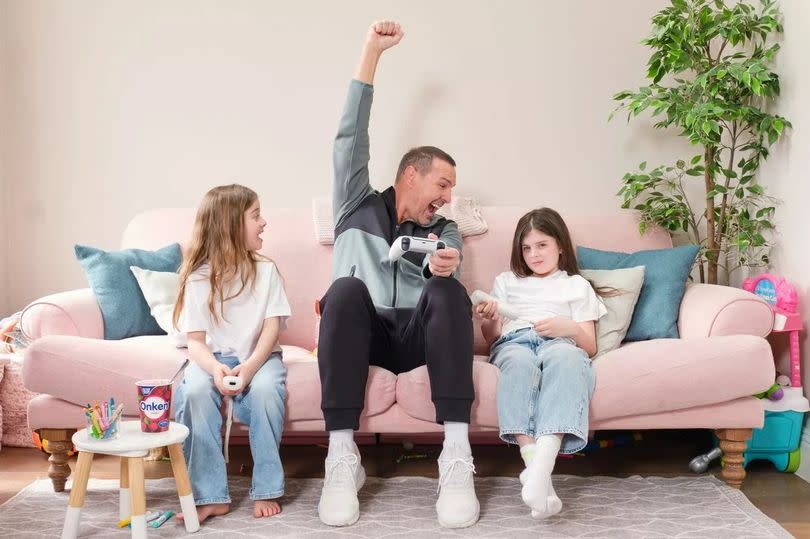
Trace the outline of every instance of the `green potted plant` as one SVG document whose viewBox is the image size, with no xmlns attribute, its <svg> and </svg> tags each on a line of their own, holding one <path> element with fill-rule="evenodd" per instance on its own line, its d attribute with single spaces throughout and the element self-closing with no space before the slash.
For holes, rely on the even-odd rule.
<svg viewBox="0 0 810 539">
<path fill-rule="evenodd" d="M 780 46 L 772 39 L 783 31 L 778 6 L 774 0 L 761 0 L 757 8 L 744 1 L 727 6 L 725 0 L 671 0 L 671 5 L 652 16 L 652 34 L 642 42 L 652 49 L 646 76 L 650 83 L 635 90 L 620 91 L 613 98 L 620 103 L 614 111 L 627 110 L 628 121 L 647 109 L 656 120 L 655 128 L 675 128 L 701 151 L 689 160 L 678 160 L 672 165 L 661 165 L 649 170 L 643 161 L 638 170 L 624 175 L 619 193 L 624 208 L 635 208 L 641 212 L 640 230 L 642 234 L 651 223 L 672 231 L 684 231 L 701 249 L 697 260 L 701 282 L 718 284 L 718 268 L 723 269 L 725 280 L 740 266 L 768 265 L 769 246 L 766 231 L 773 228 L 774 201 L 757 181 L 756 172 L 774 144 L 791 124 L 785 118 L 766 112 L 765 107 L 780 94 L 779 76 L 769 67 Z M 693 182 L 702 182 L 705 201 L 695 200 Z"/>
</svg>

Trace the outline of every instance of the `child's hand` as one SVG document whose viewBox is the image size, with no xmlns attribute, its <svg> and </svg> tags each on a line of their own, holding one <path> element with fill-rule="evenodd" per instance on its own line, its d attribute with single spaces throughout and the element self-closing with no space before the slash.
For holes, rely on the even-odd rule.
<svg viewBox="0 0 810 539">
<path fill-rule="evenodd" d="M 535 331 L 540 335 L 546 337 L 572 337 L 576 336 L 579 330 L 579 325 L 569 318 L 560 316 L 549 318 L 537 322 L 534 326 Z"/>
<path fill-rule="evenodd" d="M 212 374 L 215 384 L 219 392 L 224 396 L 231 396 L 238 395 L 242 390 L 232 390 L 225 387 L 223 381 L 224 376 L 234 375 L 233 371 L 225 364 L 217 362 L 217 364 L 214 368 Z"/>
<path fill-rule="evenodd" d="M 498 304 L 497 300 L 491 300 L 478 303 L 474 308 L 474 312 L 481 318 L 485 320 L 491 320 L 496 321 L 500 319 L 500 316 L 498 312 Z"/>
<path fill-rule="evenodd" d="M 234 376 L 237 376 L 242 379 L 242 388 L 240 392 L 246 388 L 247 388 L 255 374 L 258 369 L 253 362 L 244 362 L 246 363 L 241 363 L 234 368 L 232 372 Z"/>
</svg>

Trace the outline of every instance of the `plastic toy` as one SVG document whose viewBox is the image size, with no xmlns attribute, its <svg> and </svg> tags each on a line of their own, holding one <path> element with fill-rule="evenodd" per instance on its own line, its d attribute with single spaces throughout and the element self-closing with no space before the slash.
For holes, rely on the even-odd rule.
<svg viewBox="0 0 810 539">
<path fill-rule="evenodd" d="M 791 369 L 790 380 L 792 388 L 801 386 L 799 335 L 803 325 L 798 309 L 798 297 L 795 287 L 783 278 L 770 274 L 762 274 L 756 277 L 747 279 L 742 284 L 744 289 L 761 297 L 770 305 L 774 312 L 774 333 L 783 332 L 789 333 L 790 343 L 790 360 Z"/>
<path fill-rule="evenodd" d="M 783 278 L 770 274 L 763 274 L 744 281 L 743 288 L 763 298 L 771 307 L 774 312 L 774 321 L 773 334 L 788 333 L 790 341 L 790 378 L 783 375 L 777 376 L 777 382 L 763 393 L 770 399 L 762 401 L 765 412 L 764 426 L 759 429 L 754 429 L 752 437 L 748 442 L 744 457 L 744 467 L 751 461 L 762 459 L 771 461 L 780 471 L 795 472 L 800 465 L 800 454 L 799 445 L 804 415 L 810 408 L 810 404 L 803 394 L 801 383 L 799 333 L 804 328 L 798 309 L 798 298 L 795 287 Z M 783 392 L 781 399 L 775 399 L 779 391 Z"/>
<path fill-rule="evenodd" d="M 624 447 L 634 445 L 642 440 L 643 436 L 641 432 L 635 432 L 631 434 L 619 434 L 607 439 L 594 439 L 588 442 L 586 446 L 581 450 L 584 452 L 588 452 L 613 447 Z"/>
<path fill-rule="evenodd" d="M 767 397 L 769 400 L 776 401 L 782 399 L 784 395 L 784 391 L 781 385 L 777 383 L 773 383 L 770 388 L 764 392 L 759 393 L 753 396 L 760 399 Z"/>
<path fill-rule="evenodd" d="M 689 468 L 693 473 L 703 473 L 707 471 L 711 461 L 722 456 L 722 451 L 718 446 L 705 454 L 699 455 L 690 461 Z"/>
</svg>

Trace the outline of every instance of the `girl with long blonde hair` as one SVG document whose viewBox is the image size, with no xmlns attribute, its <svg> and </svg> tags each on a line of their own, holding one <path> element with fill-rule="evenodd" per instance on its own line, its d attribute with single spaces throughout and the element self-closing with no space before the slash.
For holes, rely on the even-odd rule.
<svg viewBox="0 0 810 539">
<path fill-rule="evenodd" d="M 257 194 L 247 187 L 233 184 L 212 188 L 205 196 L 197 212 L 190 248 L 181 268 L 181 284 L 174 312 L 174 325 L 187 335 L 189 355 L 192 361 L 175 396 L 176 420 L 188 426 L 190 433 L 183 446 L 200 523 L 209 517 L 228 513 L 231 503 L 221 436 L 222 418 L 220 408 L 224 397 L 232 397 L 234 414 L 248 426 L 254 465 L 250 496 L 254 501 L 253 515 L 258 518 L 276 515 L 282 509 L 276 500 L 284 494 L 284 475 L 278 450 L 283 426 L 286 373 L 277 338 L 291 312 L 281 277 L 274 263 L 257 253 L 263 245 L 261 235 L 267 223 L 262 216 Z M 235 376 L 241 380 L 241 389 L 228 389 L 222 380 L 227 376 Z"/>
</svg>

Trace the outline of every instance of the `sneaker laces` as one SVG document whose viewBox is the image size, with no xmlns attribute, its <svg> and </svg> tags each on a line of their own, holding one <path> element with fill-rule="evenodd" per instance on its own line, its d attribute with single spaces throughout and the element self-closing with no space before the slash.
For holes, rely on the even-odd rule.
<svg viewBox="0 0 810 539">
<path fill-rule="evenodd" d="M 352 453 L 346 453 L 334 459 L 326 459 L 326 475 L 325 484 L 327 483 L 331 486 L 346 486 L 350 486 L 356 489 L 356 476 L 355 471 L 359 461 L 358 455 Z"/>
<path fill-rule="evenodd" d="M 436 490 L 438 494 L 443 486 L 450 486 L 451 482 L 458 486 L 463 486 L 472 475 L 476 473 L 472 457 L 455 457 L 446 459 L 440 459 L 440 473 L 439 484 Z"/>
</svg>

